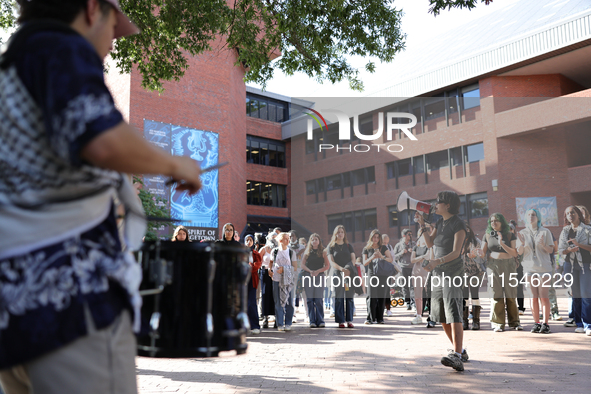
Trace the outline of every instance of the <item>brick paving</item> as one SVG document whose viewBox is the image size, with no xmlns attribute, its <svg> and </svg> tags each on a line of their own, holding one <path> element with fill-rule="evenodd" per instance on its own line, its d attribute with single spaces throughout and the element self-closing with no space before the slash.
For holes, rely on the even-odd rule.
<svg viewBox="0 0 591 394">
<path fill-rule="evenodd" d="M 138 386 L 140 394 L 157 393 L 274 393 L 280 392 L 317 393 L 345 392 L 350 393 L 460 393 L 489 392 L 514 393 L 589 392 L 591 337 L 574 333 L 574 328 L 563 327 L 563 321 L 550 323 L 552 335 L 534 334 L 528 332 L 533 322 L 529 308 L 521 320 L 525 330 L 496 333 L 489 329 L 489 301 L 483 297 L 482 330 L 465 332 L 465 345 L 470 356 L 464 372 L 459 373 L 440 364 L 440 359 L 451 345 L 440 326 L 433 329 L 411 325 L 412 314 L 404 308 L 393 308 L 394 317 L 386 318 L 386 325 L 364 325 L 365 298 L 355 298 L 357 313 L 354 329 L 338 329 L 333 318 L 326 318 L 327 327 L 323 329 L 310 329 L 302 322 L 304 314 L 298 314 L 299 321 L 291 332 L 280 332 L 271 329 L 263 331 L 260 335 L 248 337 L 249 348 L 246 354 L 237 357 L 231 352 L 222 353 L 220 357 L 207 359 L 165 359 L 137 357 Z M 560 314 L 567 320 L 567 299 L 559 298 Z"/>
</svg>

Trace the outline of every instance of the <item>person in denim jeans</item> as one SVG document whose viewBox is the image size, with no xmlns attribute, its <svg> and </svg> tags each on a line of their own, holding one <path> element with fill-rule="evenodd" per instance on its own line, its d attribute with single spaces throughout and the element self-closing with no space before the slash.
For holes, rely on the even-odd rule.
<svg viewBox="0 0 591 394">
<path fill-rule="evenodd" d="M 307 301 L 310 328 L 325 327 L 324 317 L 323 300 L 325 285 L 325 272 L 331 267 L 327 257 L 327 253 L 323 246 L 319 235 L 315 233 L 310 236 L 308 244 L 303 254 L 301 269 L 305 272 L 304 285 Z"/>
<path fill-rule="evenodd" d="M 585 224 L 581 220 L 583 215 L 580 209 L 575 206 L 571 206 L 566 209 L 564 221 L 566 225 L 562 231 L 559 240 L 559 253 L 565 255 L 565 261 L 569 262 L 571 266 L 573 281 L 571 288 L 572 294 L 572 308 L 574 320 L 577 326 L 574 332 L 581 333 L 586 333 L 586 335 L 591 336 L 591 238 L 591 227 Z M 570 272 L 565 271 L 565 274 Z"/>
<path fill-rule="evenodd" d="M 337 225 L 334 230 L 331 241 L 327 248 L 327 255 L 332 267 L 335 271 L 335 298 L 335 321 L 339 324 L 339 328 L 346 328 L 344 327 L 355 328 L 352 322 L 353 318 L 354 301 L 353 303 L 354 291 L 353 286 L 349 286 L 345 278 L 352 277 L 352 271 L 354 268 L 355 254 L 352 246 L 348 243 L 345 229 L 343 225 Z"/>
<path fill-rule="evenodd" d="M 273 281 L 273 293 L 275 304 L 276 322 L 278 331 L 290 331 L 294 312 L 293 299 L 291 296 L 291 290 L 295 283 L 294 273 L 297 267 L 297 259 L 295 253 L 288 248 L 289 240 L 289 234 L 282 232 L 276 237 L 279 246 L 272 251 L 269 269 L 270 275 Z"/>
</svg>

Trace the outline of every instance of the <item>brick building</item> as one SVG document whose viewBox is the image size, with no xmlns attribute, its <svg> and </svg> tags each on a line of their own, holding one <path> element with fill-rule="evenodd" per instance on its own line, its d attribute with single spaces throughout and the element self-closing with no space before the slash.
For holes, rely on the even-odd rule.
<svg viewBox="0 0 591 394">
<path fill-rule="evenodd" d="M 329 99 L 317 99 L 314 108 L 323 114 L 323 108 L 342 109 L 350 117 L 357 114 L 360 132 L 365 135 L 378 134 L 380 119 L 387 126 L 387 112 L 415 114 L 418 122 L 411 130 L 417 141 L 412 141 L 401 131 L 394 132 L 392 140 L 387 140 L 385 131 L 376 141 L 364 141 L 352 133 L 352 141 L 339 139 L 339 126 L 335 116 L 325 115 L 328 128 L 315 126 L 312 140 L 307 139 L 307 115 L 284 124 L 284 135 L 290 138 L 292 147 L 291 212 L 292 218 L 311 231 L 319 233 L 327 243 L 336 224 L 344 224 L 358 254 L 367 241 L 371 230 L 377 228 L 395 243 L 404 227 L 417 228 L 407 212 L 397 212 L 397 199 L 402 190 L 418 200 L 433 201 L 439 190 L 455 190 L 462 198 L 461 216 L 482 237 L 490 214 L 501 211 L 507 219 L 519 219 L 524 210 L 517 204 L 527 199 L 550 203 L 543 213 L 556 218 L 547 226 L 557 237 L 563 225 L 563 211 L 570 204 L 591 205 L 591 76 L 591 6 L 577 0 L 557 8 L 525 1 L 493 13 L 486 17 L 437 37 L 423 47 L 412 48 L 401 67 L 411 71 L 401 82 L 380 92 L 376 96 L 345 103 Z M 370 99 L 374 104 L 370 110 L 354 110 L 367 106 Z M 502 25 L 504 29 L 490 31 L 494 24 Z M 406 123 L 408 119 L 394 117 L 394 122 Z M 382 144 L 380 152 L 372 144 Z"/>
<path fill-rule="evenodd" d="M 562 212 L 571 203 L 591 205 L 591 109 L 591 6 L 583 0 L 557 4 L 549 0 L 519 2 L 444 34 L 435 35 L 429 43 L 409 50 L 392 65 L 398 82 L 373 97 L 353 102 L 349 116 L 358 115 L 360 133 L 368 135 L 378 129 L 380 112 L 412 113 L 419 121 L 412 131 L 418 141 L 411 141 L 403 132 L 396 132 L 390 142 L 383 136 L 375 141 L 339 141 L 337 122 L 314 131 L 314 140 L 306 140 L 308 115 L 302 114 L 303 107 L 330 108 L 330 100 L 293 98 L 248 87 L 243 83 L 244 69 L 235 65 L 235 52 L 223 48 L 189 59 L 189 68 L 181 81 L 164 83 L 165 93 L 148 92 L 141 88 L 141 75 L 135 70 L 125 76 L 110 72 L 106 79 L 125 118 L 140 131 L 148 120 L 217 133 L 219 140 L 219 162 L 231 162 L 218 173 L 219 227 L 230 220 L 244 234 L 276 227 L 301 229 L 304 235 L 317 231 L 326 243 L 336 224 L 345 223 L 358 254 L 372 229 L 376 227 L 396 241 L 402 228 L 409 226 L 409 214 L 397 212 L 396 199 L 403 189 L 415 198 L 431 202 L 439 190 L 452 189 L 462 196 L 462 217 L 482 236 L 489 213 L 501 212 L 508 218 L 517 218 L 516 198 L 554 198 L 558 223 L 550 228 L 556 236 L 562 224 Z M 364 144 L 403 145 L 402 152 L 355 152 Z M 330 144 L 341 149 L 319 151 L 320 144 Z M 335 122 L 335 117 L 325 116 L 325 120 Z"/>
</svg>

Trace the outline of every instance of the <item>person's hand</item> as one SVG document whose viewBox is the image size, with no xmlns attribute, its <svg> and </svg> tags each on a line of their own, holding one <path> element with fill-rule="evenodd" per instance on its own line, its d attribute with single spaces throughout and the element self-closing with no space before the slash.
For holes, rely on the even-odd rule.
<svg viewBox="0 0 591 394">
<path fill-rule="evenodd" d="M 421 227 L 423 227 L 425 224 L 424 216 L 417 211 L 415 213 L 415 218 Z"/>
<path fill-rule="evenodd" d="M 196 193 L 200 190 L 202 186 L 200 178 L 201 169 L 197 161 L 185 156 L 174 156 L 173 158 L 176 163 L 176 168 L 174 173 L 172 174 L 172 178 L 176 183 L 175 189 L 178 191 L 187 191 L 191 195 Z"/>
<path fill-rule="evenodd" d="M 543 245 L 544 243 L 544 234 L 540 234 L 536 237 L 535 242 L 538 244 Z"/>
<path fill-rule="evenodd" d="M 318 273 L 315 269 L 315 271 L 311 271 L 311 276 L 314 277 L 318 275 Z"/>
<path fill-rule="evenodd" d="M 349 277 L 351 273 L 349 269 L 344 269 L 343 272 L 344 276 Z"/>
<path fill-rule="evenodd" d="M 380 251 L 376 251 L 374 254 L 375 257 L 379 259 L 382 259 L 383 257 L 383 256 Z"/>
<path fill-rule="evenodd" d="M 278 267 L 276 270 L 276 271 L 278 274 L 282 274 L 284 272 L 284 268 L 282 267 Z"/>
<path fill-rule="evenodd" d="M 573 239 L 568 240 L 569 244 L 573 245 L 578 248 L 579 246 L 580 248 L 580 242 L 579 244 L 577 240 L 573 238 Z"/>
<path fill-rule="evenodd" d="M 427 272 L 428 272 L 432 271 L 435 267 L 434 262 L 434 260 L 428 260 L 429 262 L 430 263 L 423 267 Z"/>
</svg>

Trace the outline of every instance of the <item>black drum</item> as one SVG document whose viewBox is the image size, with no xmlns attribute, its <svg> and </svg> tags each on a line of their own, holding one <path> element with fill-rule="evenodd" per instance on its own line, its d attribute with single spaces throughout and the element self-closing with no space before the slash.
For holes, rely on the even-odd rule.
<svg viewBox="0 0 591 394">
<path fill-rule="evenodd" d="M 142 265 L 143 278 L 140 290 L 143 299 L 142 312 L 142 331 L 138 338 L 138 354 L 142 356 L 155 357 L 215 357 L 221 351 L 236 350 L 237 354 L 245 353 L 247 348 L 246 335 L 250 328 L 247 313 L 247 305 L 246 284 L 250 277 L 250 267 L 248 263 L 248 249 L 241 247 L 234 247 L 205 243 L 197 243 L 162 241 L 146 242 L 137 255 L 138 261 Z"/>
</svg>

